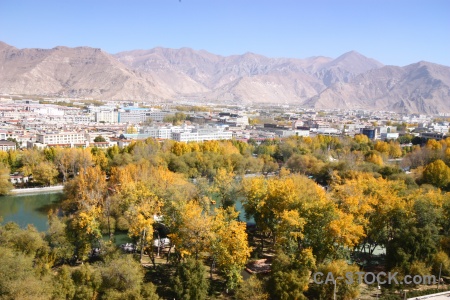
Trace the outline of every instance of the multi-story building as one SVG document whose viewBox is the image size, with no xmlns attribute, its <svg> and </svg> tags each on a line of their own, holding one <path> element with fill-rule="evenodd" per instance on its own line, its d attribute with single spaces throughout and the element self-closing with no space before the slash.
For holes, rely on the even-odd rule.
<svg viewBox="0 0 450 300">
<path fill-rule="evenodd" d="M 0 150 L 6 151 L 11 150 L 16 150 L 16 143 L 11 141 L 4 140 L 0 140 Z"/>
<path fill-rule="evenodd" d="M 85 143 L 86 141 L 85 133 L 83 132 L 77 133 L 79 132 L 60 132 L 56 133 L 40 133 L 36 134 L 36 141 L 42 144 L 52 145 L 59 144 L 78 144 Z"/>
<path fill-rule="evenodd" d="M 228 140 L 232 139 L 233 132 L 221 129 L 223 128 L 195 128 L 190 131 L 176 132 L 172 132 L 172 139 L 181 142 L 185 142 L 194 141 L 198 142 L 210 140 Z"/>
<path fill-rule="evenodd" d="M 163 121 L 165 117 L 171 114 L 171 112 L 170 111 L 152 110 L 154 111 L 147 112 L 146 115 L 146 119 L 151 119 L 152 121 L 161 122 Z"/>
<path fill-rule="evenodd" d="M 118 122 L 121 123 L 126 123 L 137 124 L 144 121 L 148 118 L 147 113 L 149 113 L 149 110 L 144 108 L 136 108 L 132 107 L 134 108 L 127 108 L 119 110 L 118 117 Z"/>
<path fill-rule="evenodd" d="M 118 123 L 118 118 L 119 114 L 117 110 L 102 110 L 100 111 L 95 113 L 95 122 L 101 123 L 99 122 L 106 123 Z"/>
</svg>

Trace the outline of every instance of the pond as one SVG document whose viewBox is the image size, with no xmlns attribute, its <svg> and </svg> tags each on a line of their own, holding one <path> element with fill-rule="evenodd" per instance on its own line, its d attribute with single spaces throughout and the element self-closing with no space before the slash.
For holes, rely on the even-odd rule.
<svg viewBox="0 0 450 300">
<path fill-rule="evenodd" d="M 40 194 L 24 194 L 5 196 L 0 197 L 0 217 L 3 219 L 2 224 L 9 222 L 16 222 L 21 228 L 26 228 L 28 224 L 32 224 L 40 231 L 46 231 L 48 228 L 48 220 L 47 215 L 50 209 L 56 210 L 59 209 L 60 203 L 62 199 L 62 192 L 48 192 Z M 132 241 L 125 232 L 116 232 L 114 237 L 117 244 L 120 244 Z M 110 238 L 106 235 L 103 239 L 106 241 Z"/>
<path fill-rule="evenodd" d="M 50 209 L 58 209 L 62 196 L 62 192 L 47 192 L 40 194 L 25 194 L 4 196 L 0 197 L 0 216 L 3 219 L 2 223 L 15 222 L 24 229 L 29 224 L 33 225 L 40 231 L 46 231 L 48 228 L 48 220 L 47 215 Z"/>
</svg>

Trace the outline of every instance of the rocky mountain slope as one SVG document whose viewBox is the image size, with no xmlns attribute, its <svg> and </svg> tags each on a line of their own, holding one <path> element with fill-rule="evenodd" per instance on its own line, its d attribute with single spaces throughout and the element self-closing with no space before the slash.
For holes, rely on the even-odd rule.
<svg viewBox="0 0 450 300">
<path fill-rule="evenodd" d="M 197 51 L 189 48 L 175 49 L 159 48 L 129 51 L 111 55 L 101 50 L 87 47 L 42 49 L 18 49 L 0 41 L 0 93 L 81 97 L 89 97 L 99 99 L 128 99 L 147 101 L 161 101 L 169 99 L 191 99 L 225 103 L 286 103 L 318 108 L 356 108 L 427 113 L 450 111 L 450 67 L 422 62 L 403 67 L 387 66 L 353 51 L 346 53 L 335 59 L 319 56 L 305 59 L 271 58 L 252 53 L 229 56 L 216 55 L 203 50 Z"/>
<path fill-rule="evenodd" d="M 333 107 L 345 109 L 356 108 L 372 108 L 380 110 L 389 110 L 401 112 L 410 112 L 431 113 L 448 112 L 450 107 L 450 68 L 448 67 L 426 62 L 420 62 L 403 67 L 387 66 L 369 71 L 359 75 L 347 83 L 336 83 L 331 86 L 321 93 L 305 102 L 304 105 L 317 108 L 322 108 Z"/>
</svg>

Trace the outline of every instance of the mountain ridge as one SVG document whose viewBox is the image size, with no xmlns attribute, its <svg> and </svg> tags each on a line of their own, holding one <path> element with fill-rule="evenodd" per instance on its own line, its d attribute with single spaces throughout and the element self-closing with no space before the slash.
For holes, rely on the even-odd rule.
<svg viewBox="0 0 450 300">
<path fill-rule="evenodd" d="M 59 46 L 49 49 L 26 48 L 20 49 L 0 41 L 0 93 L 13 94 L 46 95 L 118 100 L 161 101 L 179 99 L 193 99 L 200 101 L 227 103 L 285 103 L 320 109 L 325 108 L 392 110 L 403 112 L 433 113 L 450 111 L 450 67 L 423 61 L 401 67 L 384 65 L 355 51 L 349 51 L 336 58 L 317 56 L 304 59 L 292 58 L 272 58 L 250 52 L 239 55 L 224 56 L 211 53 L 205 50 L 194 50 L 190 48 L 173 49 L 160 47 L 127 51 L 111 54 L 100 49 L 83 46 L 74 48 Z"/>
</svg>

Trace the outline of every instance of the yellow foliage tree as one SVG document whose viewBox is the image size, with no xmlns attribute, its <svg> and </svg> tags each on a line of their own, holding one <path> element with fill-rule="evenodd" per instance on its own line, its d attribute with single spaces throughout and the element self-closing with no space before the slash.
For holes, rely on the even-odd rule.
<svg viewBox="0 0 450 300">
<path fill-rule="evenodd" d="M 176 218 L 176 224 L 173 229 L 173 232 L 169 235 L 176 247 L 175 249 L 180 253 L 181 257 L 194 257 L 197 261 L 201 253 L 209 251 L 210 245 L 210 236 L 212 219 L 202 208 L 196 201 L 190 201 L 180 205 Z"/>
<path fill-rule="evenodd" d="M 237 221 L 236 219 L 239 213 L 235 211 L 233 207 L 225 209 L 220 208 L 215 210 L 215 214 L 211 223 L 211 244 L 210 249 L 213 260 L 224 273 L 227 279 L 227 286 L 232 289 L 235 289 L 238 284 L 242 281 L 242 277 L 240 273 L 250 255 L 250 248 L 247 240 L 246 223 Z"/>
</svg>

